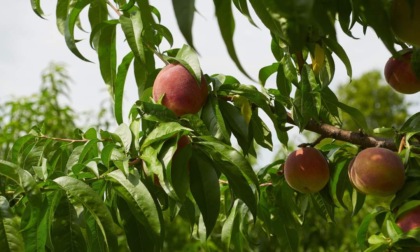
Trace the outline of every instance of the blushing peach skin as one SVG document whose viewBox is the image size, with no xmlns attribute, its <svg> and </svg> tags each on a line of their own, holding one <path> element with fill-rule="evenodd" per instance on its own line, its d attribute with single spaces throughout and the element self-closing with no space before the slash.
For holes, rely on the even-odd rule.
<svg viewBox="0 0 420 252">
<path fill-rule="evenodd" d="M 298 191 L 302 193 L 312 193 L 320 191 L 327 184 L 329 180 L 330 174 L 328 163 L 323 155 L 317 149 L 310 147 L 305 147 L 294 151 L 287 157 L 284 167 L 284 173 L 285 179 L 289 186 Z"/>
<path fill-rule="evenodd" d="M 420 91 L 420 80 L 418 80 L 410 64 L 412 52 L 410 51 L 397 58 L 391 57 L 387 62 L 385 66 L 384 72 L 385 78 L 389 85 L 395 90 L 401 93 L 406 94 L 412 94 Z"/>
<path fill-rule="evenodd" d="M 404 185 L 405 177 L 405 173 L 404 166 L 399 156 L 390 150 L 383 148 L 372 147 L 362 150 L 350 164 L 349 167 L 349 178 L 355 188 L 361 192 L 369 195 L 380 196 L 389 196 L 395 194 Z"/>
<path fill-rule="evenodd" d="M 202 77 L 200 86 L 186 68 L 180 64 L 169 64 L 162 69 L 157 76 L 154 82 L 153 89 L 153 99 L 157 102 L 163 96 L 162 104 L 174 112 L 178 117 L 186 114 L 195 114 L 201 109 L 207 99 L 208 89 L 205 79 Z"/>
</svg>

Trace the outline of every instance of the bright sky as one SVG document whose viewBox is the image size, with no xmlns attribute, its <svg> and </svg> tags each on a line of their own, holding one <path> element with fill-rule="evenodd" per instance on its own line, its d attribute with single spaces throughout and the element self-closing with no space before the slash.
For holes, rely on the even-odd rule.
<svg viewBox="0 0 420 252">
<path fill-rule="evenodd" d="M 0 15 L 3 21 L 0 25 L 0 31 L 2 35 L 0 41 L 0 102 L 13 96 L 28 95 L 37 91 L 39 87 L 41 71 L 47 67 L 50 62 L 65 63 L 74 83 L 71 87 L 71 101 L 74 108 L 78 111 L 95 110 L 108 95 L 100 75 L 95 53 L 88 44 L 88 34 L 81 32 L 77 32 L 77 38 L 85 39 L 80 43 L 80 52 L 96 63 L 89 63 L 81 61 L 68 50 L 63 37 L 56 28 L 55 19 L 54 1 L 42 0 L 41 2 L 46 15 L 46 20 L 39 18 L 32 10 L 29 1 L 14 1 L 5 8 L 0 8 Z M 196 1 L 198 13 L 195 17 L 193 34 L 195 44 L 201 56 L 200 61 L 204 72 L 209 74 L 220 73 L 232 75 L 247 85 L 253 83 L 238 71 L 228 55 L 218 29 L 212 1 Z M 272 64 L 273 60 L 270 50 L 270 37 L 267 30 L 256 28 L 249 23 L 244 16 L 236 15 L 236 23 L 235 44 L 238 55 L 245 69 L 253 78 L 257 79 L 259 69 L 264 66 Z M 382 71 L 385 63 L 390 55 L 373 31 L 368 30 L 367 36 L 363 36 L 360 27 L 354 31 L 354 35 L 361 39 L 355 40 L 339 34 L 339 42 L 345 49 L 352 63 L 354 78 L 369 70 L 378 69 Z M 185 42 L 178 29 L 170 1 L 149 0 L 155 6 L 161 11 L 162 23 L 170 29 L 174 37 L 175 47 L 181 47 Z M 132 71 L 126 83 L 127 90 L 124 102 L 126 115 L 129 107 L 137 100 Z M 343 64 L 337 59 L 335 79 L 333 84 L 349 82 Z M 120 40 L 119 45 L 126 53 L 127 44 Z M 418 98 L 418 94 L 408 96 L 411 101 Z M 86 17 L 86 12 L 82 12 L 82 16 Z M 84 27 L 88 29 L 89 25 L 85 23 Z M 121 53 L 119 58 L 125 55 Z"/>
</svg>

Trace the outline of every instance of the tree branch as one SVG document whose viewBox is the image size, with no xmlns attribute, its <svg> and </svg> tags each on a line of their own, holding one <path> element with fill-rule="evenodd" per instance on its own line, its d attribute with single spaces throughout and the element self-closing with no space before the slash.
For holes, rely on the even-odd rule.
<svg viewBox="0 0 420 252">
<path fill-rule="evenodd" d="M 364 148 L 371 147 L 380 147 L 389 149 L 395 151 L 399 150 L 398 149 L 393 139 L 387 138 L 383 138 L 370 136 L 361 132 L 357 132 L 341 129 L 334 126 L 328 124 L 318 123 L 312 120 L 311 119 L 305 129 L 306 130 L 320 134 L 322 137 L 326 138 L 326 137 L 348 142 L 358 145 Z M 292 117 L 289 113 L 287 117 L 287 122 L 294 125 L 297 125 L 292 118 Z"/>
</svg>

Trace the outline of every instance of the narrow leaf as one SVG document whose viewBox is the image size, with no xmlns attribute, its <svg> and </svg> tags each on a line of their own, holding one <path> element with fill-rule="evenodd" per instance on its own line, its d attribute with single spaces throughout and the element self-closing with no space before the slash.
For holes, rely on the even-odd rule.
<svg viewBox="0 0 420 252">
<path fill-rule="evenodd" d="M 158 209 L 152 196 L 146 187 L 141 180 L 137 177 L 131 174 L 129 174 L 127 178 L 120 170 L 116 170 L 106 175 L 110 178 L 119 186 L 114 187 L 123 199 L 125 200 L 133 214 L 136 218 L 147 230 L 152 239 L 157 240 L 159 239 L 162 227 Z"/>
<path fill-rule="evenodd" d="M 123 117 L 122 113 L 123 105 L 123 98 L 124 92 L 125 80 L 127 76 L 127 73 L 131 63 L 133 60 L 134 56 L 133 52 L 129 52 L 122 60 L 120 65 L 118 66 L 118 70 L 116 79 L 114 85 L 114 101 L 115 99 L 114 111 L 117 122 L 119 124 L 123 123 Z"/>
<path fill-rule="evenodd" d="M 250 79 L 252 79 L 246 72 L 240 63 L 239 59 L 236 53 L 234 45 L 233 38 L 235 27 L 235 23 L 232 10 L 231 1 L 229 0 L 214 0 L 216 15 L 221 33 L 229 54 L 231 58 L 242 73 Z"/>
<path fill-rule="evenodd" d="M 19 224 L 12 214 L 10 208 L 9 203 L 5 197 L 0 196 L 0 247 L 4 252 L 13 251 L 19 252 L 24 251 L 24 242 L 20 230 Z"/>
<path fill-rule="evenodd" d="M 125 35 L 127 41 L 131 49 L 136 57 L 140 59 L 143 64 L 146 60 L 145 53 L 145 47 L 142 40 L 143 24 L 142 18 L 139 10 L 135 10 L 130 12 L 129 16 L 123 16 L 125 15 L 120 16 L 120 21 L 122 29 Z"/>
<path fill-rule="evenodd" d="M 90 62 L 90 61 L 83 56 L 79 51 L 76 45 L 76 41 L 74 37 L 74 29 L 80 14 L 82 11 L 87 5 L 91 3 L 91 0 L 79 0 L 81 1 L 77 1 L 70 13 L 67 17 L 64 31 L 65 39 L 67 46 L 74 55 L 75 55 L 79 58 L 85 61 Z"/>
<path fill-rule="evenodd" d="M 190 161 L 190 186 L 192 194 L 202 214 L 204 223 L 206 228 L 206 233 L 207 237 L 210 235 L 216 223 L 220 208 L 220 189 L 218 176 L 211 162 L 201 151 L 194 149 Z"/>
<path fill-rule="evenodd" d="M 101 75 L 105 83 L 109 86 L 112 91 L 113 96 L 115 92 L 116 66 L 116 60 L 117 55 L 116 46 L 116 22 L 110 22 L 105 24 L 101 30 L 99 37 L 97 50 L 98 56 Z"/>
<path fill-rule="evenodd" d="M 116 232 L 115 224 L 109 211 L 107 207 L 97 193 L 93 189 L 83 182 L 74 178 L 66 176 L 64 176 L 54 179 L 54 182 L 58 184 L 66 193 L 69 199 L 73 199 L 82 204 L 94 217 L 101 231 L 107 245 L 109 251 L 114 251 L 118 250 L 118 246 Z"/>
<path fill-rule="evenodd" d="M 44 19 L 43 15 L 44 15 L 43 11 L 40 4 L 41 0 L 31 0 L 31 5 L 33 10 L 39 17 Z"/>
<path fill-rule="evenodd" d="M 172 0 L 173 7 L 177 21 L 179 27 L 181 32 L 189 45 L 193 48 L 194 48 L 193 42 L 192 29 L 193 22 L 195 10 L 195 0 Z"/>
</svg>

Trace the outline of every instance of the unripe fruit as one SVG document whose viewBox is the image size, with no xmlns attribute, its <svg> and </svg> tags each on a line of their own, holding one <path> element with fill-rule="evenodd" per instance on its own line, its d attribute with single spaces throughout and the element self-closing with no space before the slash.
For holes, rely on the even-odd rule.
<svg viewBox="0 0 420 252">
<path fill-rule="evenodd" d="M 401 93 L 406 94 L 411 94 L 420 91 L 420 80 L 416 76 L 411 66 L 411 56 L 413 52 L 409 51 L 397 58 L 391 57 L 387 62 L 385 66 L 384 73 L 386 80 L 392 88 Z"/>
<path fill-rule="evenodd" d="M 380 196 L 389 196 L 395 194 L 404 185 L 405 175 L 404 166 L 399 156 L 390 150 L 383 148 L 371 147 L 360 152 L 352 161 L 349 166 L 349 178 L 355 188 L 361 192 L 369 195 Z"/>
<path fill-rule="evenodd" d="M 330 174 L 329 169 L 328 163 L 325 157 L 317 149 L 310 147 L 305 147 L 294 151 L 288 156 L 284 165 L 284 173 L 285 179 L 289 186 L 298 191 L 302 193 L 312 193 L 320 191 L 328 183 Z"/>
<path fill-rule="evenodd" d="M 420 0 L 412 0 L 414 1 L 406 0 L 393 0 L 390 10 L 390 18 L 391 26 L 396 36 L 405 42 L 413 45 L 420 46 Z M 409 3 L 412 2 L 412 5 Z"/>
<path fill-rule="evenodd" d="M 402 214 L 397 220 L 397 225 L 401 228 L 403 232 L 407 232 L 415 228 L 416 228 L 420 227 L 420 206 L 418 206 Z"/>
<path fill-rule="evenodd" d="M 188 71 L 185 67 L 180 64 L 169 64 L 162 69 L 157 76 L 154 82 L 153 89 L 153 98 L 157 103 L 163 96 L 162 104 L 172 111 L 178 116 L 197 113 L 202 107 L 207 99 L 208 91 L 207 84 L 203 76 L 200 85 L 198 85 L 195 79 Z"/>
</svg>

